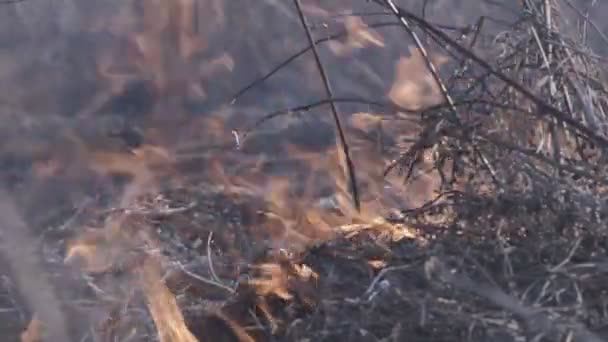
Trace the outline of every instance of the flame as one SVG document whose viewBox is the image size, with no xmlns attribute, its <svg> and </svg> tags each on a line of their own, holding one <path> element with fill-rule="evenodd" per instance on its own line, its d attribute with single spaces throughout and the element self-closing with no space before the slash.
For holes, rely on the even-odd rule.
<svg viewBox="0 0 608 342">
<path fill-rule="evenodd" d="M 188 66 L 188 60 L 196 53 L 206 47 L 206 43 L 196 35 L 195 26 L 195 2 L 191 0 L 182 0 L 162 1 L 154 0 L 146 3 L 143 9 L 143 31 L 135 35 L 134 43 L 141 56 L 141 60 L 139 64 L 140 70 L 143 74 L 151 74 L 154 83 L 161 93 L 167 90 L 170 85 L 169 78 L 176 74 L 188 77 L 188 71 L 183 68 Z M 178 51 L 177 55 L 170 54 L 171 50 Z"/>
<path fill-rule="evenodd" d="M 111 214 L 101 228 L 87 229 L 68 243 L 65 259 L 66 263 L 80 267 L 83 271 L 91 273 L 100 273 L 109 271 L 117 267 L 129 273 L 136 281 L 128 284 L 135 284 L 142 288 L 161 341 L 198 341 L 187 328 L 180 310 L 174 297 L 164 283 L 160 275 L 162 263 L 159 256 L 149 253 L 157 248 L 157 242 L 149 236 L 147 224 L 136 215 L 131 214 L 127 211 Z M 119 201 L 119 207 L 128 209 L 144 194 L 154 192 L 160 176 L 171 174 L 173 170 L 174 159 L 171 152 L 161 146 L 143 145 L 135 149 L 120 151 L 108 151 L 83 147 L 83 153 L 91 169 L 101 175 L 125 174 L 131 176 L 132 180 L 125 190 Z"/>
<path fill-rule="evenodd" d="M 194 95 L 204 97 L 205 91 L 197 84 L 196 76 L 191 73 L 193 56 L 206 48 L 206 43 L 197 32 L 195 23 L 198 12 L 194 0 L 173 0 L 167 1 L 151 0 L 142 5 L 140 14 L 124 9 L 114 18 L 112 30 L 115 34 L 126 35 L 130 44 L 130 51 L 105 51 L 100 54 L 97 67 L 99 76 L 109 82 L 110 94 L 120 94 L 124 89 L 125 85 L 134 80 L 144 80 L 151 83 L 159 94 L 170 92 L 174 94 L 189 92 Z M 141 29 L 135 31 L 137 26 L 132 22 L 139 20 Z"/>
<path fill-rule="evenodd" d="M 103 230 L 91 230 L 82 234 L 76 239 L 68 243 L 67 251 L 63 262 L 70 264 L 74 264 L 84 271 L 92 273 L 100 273 L 106 271 L 111 268 L 112 264 L 114 263 L 115 255 L 119 250 L 112 245 L 106 235 L 107 232 Z"/>
<path fill-rule="evenodd" d="M 161 342 L 198 342 L 198 340 L 190 331 L 185 324 L 183 316 L 174 296 L 167 287 L 162 279 L 160 266 L 157 260 L 151 259 L 147 259 L 140 271 L 140 284 L 142 287 L 152 316 L 158 330 L 159 338 Z"/>
<path fill-rule="evenodd" d="M 418 48 L 410 46 L 410 57 L 403 57 L 399 59 L 396 68 L 396 79 L 389 93 L 389 98 L 397 104 L 405 108 L 416 110 L 429 106 L 440 104 L 443 100 L 439 87 L 429 71 L 422 54 Z M 438 69 L 448 61 L 448 57 L 441 55 L 432 55 L 431 59 L 437 69 Z"/>
<path fill-rule="evenodd" d="M 406 188 L 396 177 L 384 178 L 382 173 L 387 164 L 382 138 L 386 133 L 382 118 L 372 113 L 357 113 L 349 118 L 348 136 L 362 194 L 362 211 L 358 211 L 353 207 L 341 149 L 334 147 L 321 151 L 310 151 L 293 144 L 277 141 L 286 151 L 286 161 L 297 161 L 304 165 L 302 174 L 271 174 L 266 167 L 269 161 L 277 162 L 278 156 L 260 154 L 252 156 L 237 149 L 223 113 L 209 113 L 205 118 L 188 121 L 183 131 L 165 133 L 164 127 L 146 130 L 146 137 L 161 140 L 164 144 L 147 144 L 134 149 L 112 150 L 83 146 L 83 155 L 89 168 L 103 177 L 124 173 L 133 179 L 118 202 L 120 208 L 129 209 L 144 194 L 156 192 L 161 179 L 178 177 L 175 165 L 187 157 L 176 152 L 184 147 L 170 146 L 173 140 L 183 141 L 186 130 L 198 144 L 187 149 L 202 150 L 207 181 L 223 187 L 227 193 L 249 196 L 267 205 L 251 205 L 262 222 L 251 231 L 253 238 L 268 241 L 271 248 L 301 251 L 320 241 L 328 240 L 339 234 L 350 236 L 363 231 L 373 231 L 393 241 L 416 238 L 417 232 L 409 227 L 388 223 L 380 218 L 388 202 L 385 195 L 387 188 L 401 198 L 428 195 L 428 187 Z M 151 0 L 144 3 L 139 20 L 127 19 L 132 13 L 127 10 L 119 11 L 113 31 L 115 35 L 126 35 L 131 45 L 129 51 L 103 51 L 97 61 L 98 76 L 106 82 L 106 89 L 88 112 L 100 107 L 107 98 L 122 93 L 126 85 L 135 80 L 148 82 L 147 86 L 155 88 L 154 101 L 162 102 L 168 97 L 192 94 L 201 100 L 207 96 L 199 79 L 210 78 L 220 72 L 234 70 L 235 63 L 229 54 L 223 54 L 199 64 L 195 56 L 207 48 L 207 42 L 197 32 L 196 15 L 210 11 L 218 16 L 198 23 L 210 31 L 217 29 L 209 23 L 225 22 L 221 2 L 209 0 L 205 9 L 197 8 L 195 0 Z M 127 264 L 132 283 L 142 289 L 161 341 L 197 341 L 186 326 L 175 296 L 163 281 L 163 257 L 150 252 L 159 245 L 146 232 L 146 222 L 132 222 L 132 215 L 120 213 L 109 218 L 102 227 L 87 229 L 68 244 L 65 262 L 78 264 L 85 272 L 95 273 L 106 272 L 119 264 Z M 397 76 L 389 95 L 394 102 L 407 108 L 421 108 L 441 101 L 436 84 L 427 72 L 419 50 L 410 48 L 410 57 L 403 57 L 396 66 Z M 259 296 L 276 296 L 285 300 L 293 299 L 292 279 L 296 278 L 304 282 L 314 281 L 318 275 L 305 265 L 296 265 L 289 271 L 277 263 L 263 263 L 257 267 L 262 276 L 250 281 Z M 349 16 L 343 21 L 348 34 L 343 44 L 331 43 L 337 53 L 342 54 L 369 47 L 384 47 L 383 38 L 359 17 Z M 41 178 L 51 177 L 57 172 L 54 163 L 36 165 L 36 174 Z M 328 12 L 309 4 L 306 10 L 322 17 L 329 16 Z M 152 114 L 170 117 L 180 114 L 160 112 L 168 106 L 155 106 Z M 447 62 L 444 56 L 433 56 L 438 67 Z M 202 146 L 222 147 L 208 153 Z M 352 133 L 357 130 L 365 137 L 356 139 Z M 381 261 L 371 261 L 377 268 L 382 268 Z M 137 253 L 143 246 L 147 253 Z M 303 190 L 294 188 L 302 183 Z"/>
<path fill-rule="evenodd" d="M 117 266 L 130 273 L 136 284 L 142 289 L 152 316 L 157 328 L 160 340 L 166 342 L 198 341 L 189 330 L 184 322 L 184 318 L 174 296 L 166 286 L 162 277 L 162 257 L 154 252 L 158 248 L 156 243 L 148 234 L 146 230 L 147 226 L 140 220 L 131 221 L 132 217 L 123 214 L 111 218 L 102 229 L 89 230 L 70 243 L 66 254 L 65 263 L 76 263 L 85 271 L 92 273 L 105 272 Z M 142 250 L 149 252 L 141 254 L 141 247 L 147 247 Z"/>
<path fill-rule="evenodd" d="M 106 272 L 116 265 L 121 264 L 128 264 L 127 260 L 130 252 L 138 250 L 146 241 L 149 245 L 150 241 L 143 229 L 141 222 L 137 222 L 134 217 L 120 212 L 107 218 L 104 226 L 96 228 L 89 228 L 84 231 L 74 239 L 68 243 L 64 262 L 70 264 L 80 267 L 84 271 L 91 273 L 97 273 Z M 123 197 L 122 202 L 127 202 L 126 195 Z"/>
<path fill-rule="evenodd" d="M 346 40 L 343 44 L 337 41 L 330 41 L 329 46 L 336 55 L 341 56 L 345 56 L 353 52 L 354 50 L 366 48 L 370 46 L 383 47 L 385 46 L 384 41 L 381 35 L 367 25 L 360 17 L 354 16 L 347 16 L 344 23 L 347 34 Z"/>
<path fill-rule="evenodd" d="M 260 277 L 252 279 L 247 283 L 256 288 L 256 293 L 262 296 L 267 296 L 271 294 L 275 295 L 280 298 L 286 300 L 290 300 L 292 297 L 288 289 L 288 275 L 279 264 L 273 263 L 266 263 L 255 266 L 255 268 L 261 272 Z"/>
<path fill-rule="evenodd" d="M 21 342 L 39 342 L 43 341 L 42 333 L 43 329 L 43 325 L 41 321 L 37 318 L 35 314 L 34 314 L 30 322 L 24 332 L 20 336 Z"/>
<path fill-rule="evenodd" d="M 258 273 L 251 279 L 247 281 L 248 285 L 254 289 L 257 295 L 256 306 L 269 321 L 273 332 L 277 330 L 279 321 L 273 316 L 267 300 L 270 297 L 276 297 L 286 301 L 293 300 L 295 294 L 305 304 L 312 307 L 317 301 L 315 290 L 319 275 L 312 270 L 308 265 L 302 264 L 296 264 L 292 262 L 284 254 L 277 256 L 278 261 L 262 263 L 254 266 L 254 270 Z"/>
</svg>

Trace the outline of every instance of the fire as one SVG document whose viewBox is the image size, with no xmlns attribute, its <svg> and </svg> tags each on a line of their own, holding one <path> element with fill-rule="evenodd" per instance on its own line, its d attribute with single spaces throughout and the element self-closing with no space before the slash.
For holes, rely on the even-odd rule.
<svg viewBox="0 0 608 342">
<path fill-rule="evenodd" d="M 426 66 L 421 52 L 416 47 L 410 47 L 410 57 L 402 57 L 399 61 L 396 68 L 396 79 L 389 93 L 390 99 L 395 103 L 405 108 L 415 110 L 442 103 L 443 98 L 440 92 L 439 87 Z M 449 61 L 447 57 L 440 55 L 432 55 L 431 59 L 437 69 Z"/>
<path fill-rule="evenodd" d="M 161 269 L 157 260 L 151 259 L 146 261 L 139 271 L 140 277 L 140 284 L 142 287 L 154 321 L 158 330 L 159 337 L 161 342 L 197 342 L 198 340 L 190 331 L 184 322 L 184 318 L 174 296 L 167 287 L 162 279 Z"/>
<path fill-rule="evenodd" d="M 21 342 L 38 342 L 42 341 L 42 335 L 43 325 L 41 321 L 34 315 L 29 324 L 26 330 L 20 335 Z"/>
<path fill-rule="evenodd" d="M 156 126 L 145 129 L 144 145 L 114 150 L 87 145 L 75 138 L 87 167 L 105 180 L 117 174 L 129 176 L 131 180 L 116 203 L 116 210 L 98 227 L 86 229 L 67 244 L 65 263 L 76 265 L 84 272 L 95 274 L 107 273 L 118 268 L 128 273 L 127 285 L 141 290 L 161 341 L 198 341 L 187 326 L 175 295 L 165 282 L 166 259 L 159 252 L 161 245 L 150 231 L 150 224 L 135 211 L 142 196 L 159 193 L 161 183 L 171 180 L 173 186 L 188 185 L 188 174 L 179 167 L 197 158 L 203 160 L 197 165 L 206 180 L 232 196 L 248 196 L 258 201 L 249 208 L 258 221 L 249 233 L 256 241 L 263 241 L 270 249 L 297 253 L 339 235 L 349 236 L 370 230 L 393 241 L 416 238 L 416 232 L 408 227 L 393 224 L 381 219 L 384 209 L 393 205 L 389 191 L 395 199 L 411 190 L 396 177 L 383 178 L 383 172 L 388 163 L 388 154 L 384 145 L 390 130 L 384 123 L 386 118 L 367 111 L 348 116 L 346 132 L 355 163 L 362 201 L 362 211 L 353 207 L 349 182 L 345 175 L 342 151 L 336 147 L 306 148 L 278 139 L 272 142 L 281 153 L 247 150 L 248 139 L 243 140 L 225 112 L 207 113 L 200 118 L 186 120 L 172 101 L 192 95 L 199 100 L 207 99 L 207 90 L 201 79 L 212 79 L 217 72 L 234 70 L 235 62 L 227 52 L 201 62 L 197 56 L 207 49 L 207 41 L 197 30 L 209 23 L 195 17 L 202 11 L 193 0 L 152 0 L 144 3 L 138 17 L 133 11 L 121 10 L 114 20 L 113 34 L 126 36 L 128 49 L 103 51 L 99 54 L 96 67 L 104 88 L 80 117 L 92 116 L 110 98 L 121 95 L 131 82 L 141 82 L 153 89 L 149 117 Z M 396 103 L 407 108 L 418 108 L 439 102 L 438 91 L 424 71 L 419 53 L 411 48 L 411 57 L 401 59 L 397 66 L 397 79 L 388 96 Z M 274 296 L 286 301 L 293 300 L 294 280 L 313 283 L 318 276 L 305 265 L 285 265 L 266 261 L 253 267 L 262 275 L 248 282 L 260 297 Z M 354 50 L 370 47 L 385 47 L 382 37 L 359 17 L 349 16 L 344 21 L 347 33 L 345 43 L 329 45 L 341 56 Z M 41 178 L 52 178 L 60 167 L 50 162 L 37 164 L 35 172 Z M 209 11 L 217 12 L 219 21 L 224 21 L 218 2 L 210 1 Z M 276 170 L 272 165 L 296 163 L 298 170 Z M 319 8 L 308 7 L 310 11 L 326 16 Z M 436 56 L 436 64 L 445 63 L 445 59 Z M 430 92 L 420 88 L 420 84 L 428 85 Z M 419 193 L 429 193 L 422 185 Z M 257 305 L 269 313 L 262 302 Z M 393 128 L 401 124 L 390 122 Z M 205 27 L 211 31 L 218 28 Z"/>
<path fill-rule="evenodd" d="M 335 41 L 330 42 L 329 45 L 334 53 L 339 56 L 346 56 L 352 53 L 353 50 L 358 49 L 362 49 L 371 46 L 384 47 L 384 42 L 382 36 L 366 24 L 360 17 L 354 16 L 347 16 L 344 20 L 344 25 L 347 32 L 346 42 L 342 43 Z"/>
</svg>

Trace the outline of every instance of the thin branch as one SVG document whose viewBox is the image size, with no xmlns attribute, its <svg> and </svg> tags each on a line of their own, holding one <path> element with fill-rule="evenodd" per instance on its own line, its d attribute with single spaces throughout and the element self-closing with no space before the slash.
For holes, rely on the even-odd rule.
<svg viewBox="0 0 608 342">
<path fill-rule="evenodd" d="M 514 80 L 505 74 L 495 69 L 485 60 L 456 41 L 440 30 L 434 27 L 424 20 L 400 7 L 397 7 L 399 16 L 404 17 L 414 22 L 432 33 L 443 41 L 443 42 L 477 63 L 493 75 L 530 100 L 537 106 L 537 110 L 536 115 L 540 117 L 549 115 L 567 124 L 577 130 L 588 138 L 604 148 L 608 148 L 608 138 L 602 136 L 598 134 L 578 121 L 570 117 L 565 113 L 559 109 L 548 103 L 541 98 L 530 91 L 525 86 Z M 386 6 L 383 0 L 372 0 L 382 6 Z"/>
<path fill-rule="evenodd" d="M 453 100 L 448 91 L 447 88 L 439 76 L 438 71 L 434 64 L 431 60 L 426 49 L 417 35 L 413 30 L 405 17 L 400 15 L 399 10 L 392 0 L 385 0 L 389 6 L 394 15 L 398 17 L 402 25 L 410 35 L 418 48 L 433 78 L 437 84 L 444 99 L 448 104 L 452 112 L 455 122 L 459 121 L 457 112 Z"/>
<path fill-rule="evenodd" d="M 461 121 L 453 99 L 449 93 L 447 88 L 440 76 L 436 67 L 430 58 L 426 49 L 417 35 L 413 30 L 411 26 L 404 16 L 401 16 L 399 9 L 392 0 L 385 0 L 386 4 L 392 12 L 399 20 L 402 25 L 413 39 L 423 58 L 429 71 L 440 90 L 441 94 L 448 106 L 452 115 L 452 121 L 461 128 L 463 133 L 466 132 Z M 420 139 L 418 142 L 411 146 L 407 153 L 393 162 L 392 167 L 406 158 L 414 157 L 408 171 L 408 178 L 412 171 L 414 166 L 418 159 L 421 151 L 436 144 L 440 138 L 439 134 L 444 128 L 445 119 L 441 119 L 432 127 L 430 127 L 423 132 L 424 139 Z M 488 163 L 484 162 L 484 164 L 495 180 L 493 169 Z M 475 145 L 473 148 L 474 152 L 483 158 L 483 155 Z M 391 171 L 390 165 L 384 172 L 385 176 Z M 483 21 L 481 19 L 477 29 L 479 29 Z"/>
<path fill-rule="evenodd" d="M 207 243 L 207 258 L 208 266 L 210 273 L 212 276 L 214 281 L 218 283 L 222 283 L 217 274 L 213 265 L 213 261 L 212 256 L 213 252 L 212 251 L 211 244 L 213 237 L 213 231 L 211 231 L 208 236 Z"/>
<path fill-rule="evenodd" d="M 295 60 L 312 49 L 313 45 L 309 44 L 286 59 L 278 64 L 268 72 L 245 86 L 235 93 L 231 98 L 230 103 L 234 104 L 240 97 L 250 90 L 268 79 Z M 348 31 L 343 29 L 336 33 L 322 38 L 316 39 L 314 42 L 315 45 L 338 39 L 347 35 Z M 436 25 L 436 26 L 446 30 L 456 31 L 463 34 L 470 32 L 473 29 L 469 27 L 459 27 Z M 398 22 L 379 22 L 367 25 L 371 28 L 379 28 L 400 25 Z M 388 13 L 386 13 L 392 15 L 394 14 Z"/>
<path fill-rule="evenodd" d="M 398 118 L 404 119 L 408 117 L 400 113 L 404 113 L 408 115 L 418 115 L 432 112 L 444 109 L 447 105 L 443 104 L 434 105 L 424 108 L 415 110 L 402 107 L 392 103 L 385 103 L 363 98 L 334 98 L 332 99 L 324 99 L 303 105 L 281 109 L 268 113 L 243 130 L 238 135 L 238 139 L 242 145 L 252 131 L 259 127 L 268 121 L 284 115 L 289 115 L 309 111 L 317 107 L 328 104 L 332 102 L 339 103 L 355 103 L 370 106 L 375 106 L 391 110 L 398 113 Z M 477 105 L 484 105 L 529 115 L 534 115 L 531 111 L 511 105 L 479 99 L 473 100 L 465 100 L 454 103 L 455 107 Z"/>
<path fill-rule="evenodd" d="M 558 163 L 553 159 L 545 156 L 533 150 L 527 149 L 506 141 L 499 140 L 483 134 L 479 134 L 479 137 L 491 143 L 496 146 L 504 148 L 521 154 L 537 160 L 546 164 L 550 165 L 558 170 L 565 171 L 587 179 L 593 180 L 600 184 L 608 184 L 608 180 L 605 180 L 598 175 L 591 172 L 586 171 L 586 169 L 590 169 L 592 165 L 583 165 L 586 167 L 578 167 L 575 165 L 570 165 L 566 163 Z"/>
<path fill-rule="evenodd" d="M 354 165 L 350 156 L 349 149 L 336 106 L 334 102 L 330 102 L 331 111 L 333 116 L 344 156 L 352 193 L 354 205 L 357 211 L 360 211 L 360 202 Z M 329 81 L 322 63 L 306 18 L 303 13 L 300 2 L 300 0 L 294 0 L 301 22 L 305 31 L 309 42 L 312 47 L 312 51 L 314 55 L 316 63 L 323 81 L 326 93 L 328 98 L 334 98 Z"/>
<path fill-rule="evenodd" d="M 268 79 L 276 73 L 307 52 L 313 49 L 313 46 L 340 38 L 348 34 L 347 30 L 342 30 L 335 34 L 322 38 L 316 40 L 311 44 L 300 50 L 280 63 L 264 75 L 256 79 L 238 91 L 232 98 L 230 102 L 233 104 L 243 95 L 250 90 Z M 382 23 L 369 24 L 370 27 L 375 28 L 398 25 L 398 23 L 390 22 L 382 22 Z"/>
<path fill-rule="evenodd" d="M 563 0 L 566 4 L 568 6 L 572 9 L 586 22 L 591 26 L 606 44 L 608 44 L 608 36 L 604 33 L 602 29 L 600 29 L 594 21 L 588 18 L 588 16 L 581 12 L 581 10 L 574 5 L 571 1 L 567 0 Z"/>
<path fill-rule="evenodd" d="M 243 131 L 240 135 L 242 143 L 250 133 L 253 130 L 257 128 L 266 122 L 280 116 L 309 111 L 314 108 L 324 105 L 334 103 L 354 103 L 363 104 L 369 106 L 375 106 L 390 109 L 396 112 L 404 113 L 413 115 L 418 114 L 424 111 L 428 111 L 437 109 L 442 107 L 435 106 L 420 110 L 409 109 L 390 103 L 385 103 L 363 98 L 331 98 L 327 99 L 324 99 L 303 105 L 277 110 L 265 115 Z"/>
</svg>

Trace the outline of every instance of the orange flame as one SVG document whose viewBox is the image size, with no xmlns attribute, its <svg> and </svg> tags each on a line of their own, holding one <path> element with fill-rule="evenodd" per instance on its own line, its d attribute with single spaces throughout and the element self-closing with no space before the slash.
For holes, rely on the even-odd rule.
<svg viewBox="0 0 608 342">
<path fill-rule="evenodd" d="M 410 47 L 410 57 L 402 57 L 399 61 L 396 68 L 396 73 L 397 77 L 389 93 L 389 97 L 397 104 L 405 108 L 416 110 L 429 106 L 441 103 L 443 100 L 439 87 L 429 71 L 424 61 L 424 57 L 418 48 Z M 440 55 L 432 55 L 431 59 L 437 69 L 449 61 L 447 57 Z"/>
<path fill-rule="evenodd" d="M 185 324 L 183 316 L 174 296 L 167 287 L 162 279 L 160 267 L 157 260 L 148 259 L 140 270 L 140 282 L 147 300 L 151 314 L 158 330 L 159 337 L 161 342 L 198 342 L 198 340 L 190 331 Z"/>
</svg>

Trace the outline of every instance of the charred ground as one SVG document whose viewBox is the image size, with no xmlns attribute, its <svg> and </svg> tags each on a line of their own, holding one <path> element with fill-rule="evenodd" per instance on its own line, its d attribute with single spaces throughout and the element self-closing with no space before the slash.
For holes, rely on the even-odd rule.
<svg viewBox="0 0 608 342">
<path fill-rule="evenodd" d="M 0 38 L 12 52 L 0 61 L 3 88 L 0 139 L 2 229 L 0 233 L 0 332 L 6 341 L 72 340 L 79 341 L 488 341 L 601 341 L 607 339 L 606 253 L 608 117 L 603 31 L 583 13 L 602 9 L 603 4 L 583 5 L 557 1 L 527 1 L 504 5 L 462 1 L 471 18 L 445 15 L 442 1 L 392 5 L 392 1 L 320 4 L 302 1 L 245 6 L 237 1 L 177 1 L 99 5 L 93 16 L 76 0 L 60 8 L 26 1 L 0 8 L 21 43 Z M 349 171 L 329 103 L 335 102 L 357 178 L 362 211 L 355 210 Z M 41 13 L 55 13 L 59 19 L 34 20 Z"/>
</svg>

